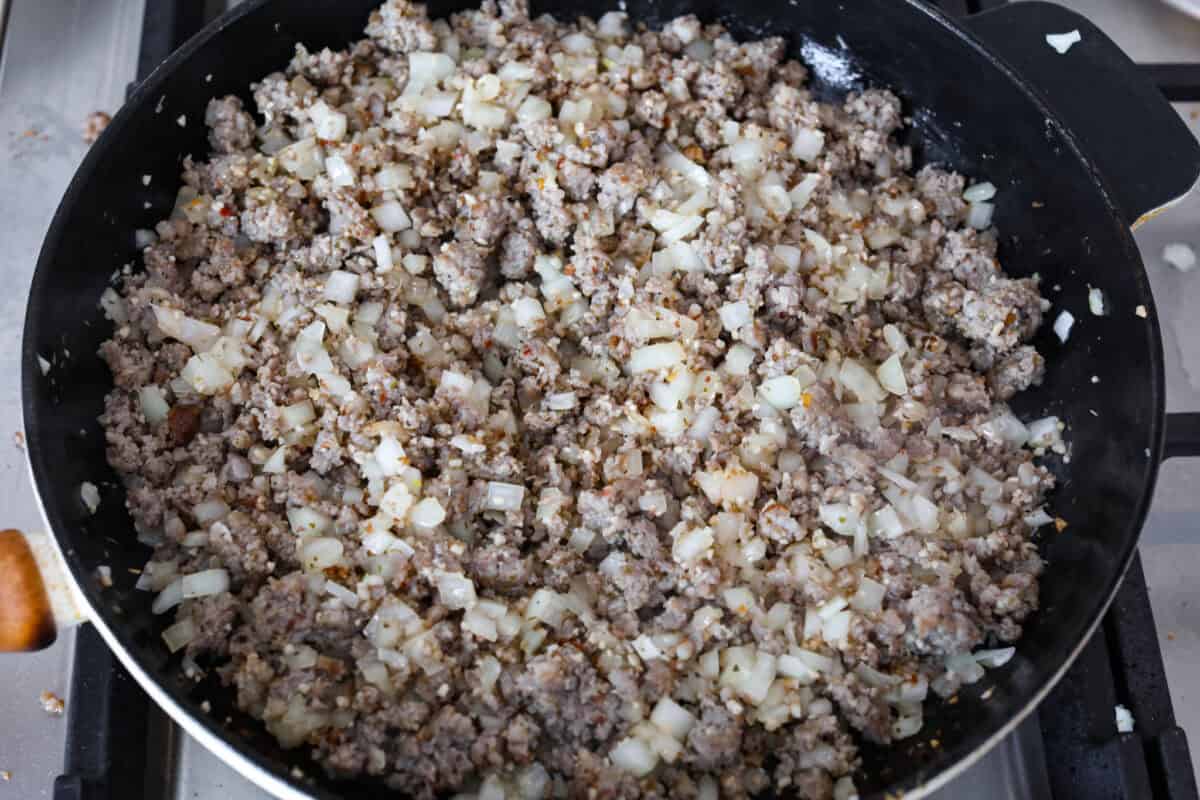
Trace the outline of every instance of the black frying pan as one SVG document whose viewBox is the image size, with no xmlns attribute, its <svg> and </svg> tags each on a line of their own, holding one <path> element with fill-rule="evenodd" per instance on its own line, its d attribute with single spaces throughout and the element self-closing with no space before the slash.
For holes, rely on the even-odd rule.
<svg viewBox="0 0 1200 800">
<path fill-rule="evenodd" d="M 830 96 L 867 83 L 894 88 L 914 119 L 910 134 L 920 162 L 937 161 L 1000 186 L 996 218 L 1006 270 L 1017 275 L 1040 273 L 1056 309 L 1070 309 L 1078 323 L 1065 346 L 1046 327 L 1036 343 L 1048 362 L 1045 385 L 1018 398 L 1015 409 L 1026 418 L 1056 413 L 1069 425 L 1070 463 L 1054 462 L 1060 483 L 1050 507 L 1071 523 L 1067 532 L 1043 534 L 1042 608 L 1030 621 L 1012 662 L 961 693 L 958 704 L 931 706 L 923 733 L 890 749 L 866 748 L 858 784 L 865 794 L 920 790 L 938 785 L 1004 735 L 1053 686 L 1096 625 L 1129 564 L 1163 456 L 1200 453 L 1200 418 L 1164 416 L 1161 338 L 1147 279 L 1129 228 L 1138 220 L 1189 189 L 1200 171 L 1200 149 L 1179 118 L 1112 42 L 1081 17 L 1053 5 L 1021 2 L 956 23 L 913 0 L 800 0 L 752 4 L 721 0 L 628 0 L 631 18 L 654 25 L 684 12 L 723 22 L 738 38 L 784 35 L 798 56 L 804 44 L 850 54 L 850 70 L 813 70 L 816 89 Z M 107 465 L 97 417 L 112 380 L 95 351 L 110 329 L 96 306 L 114 268 L 137 260 L 132 231 L 150 226 L 172 209 L 182 157 L 206 154 L 202 116 L 208 98 L 232 92 L 247 97 L 248 83 L 286 64 L 296 44 L 339 47 L 360 35 L 373 0 L 249 0 L 213 24 L 165 62 L 132 96 L 81 165 L 50 227 L 31 288 L 23 348 L 24 421 L 33 475 L 52 531 L 102 635 L 157 702 L 237 768 L 281 796 L 368 797 L 378 787 L 325 780 L 300 750 L 282 751 L 257 723 L 236 711 L 230 693 L 211 681 L 196 686 L 183 678 L 159 639 L 161 620 L 150 615 L 148 596 L 134 591 L 130 568 L 142 567 L 150 551 L 136 543 L 115 475 Z M 611 9 L 599 0 L 547 1 L 534 8 L 567 18 Z M 103 484 L 103 503 L 97 516 L 86 517 L 77 492 L 84 479 Z M 1063 56 L 1051 50 L 1043 37 L 1077 29 L 1083 40 Z M 1088 285 L 1103 289 L 1111 312 L 1100 318 L 1088 313 Z M 432 0 L 432 17 L 467 6 L 472 0 Z M 115 586 L 102 589 L 94 574 L 98 564 L 110 564 Z M 56 368 L 46 377 L 38 368 L 37 355 L 56 354 Z M 175 123 L 181 113 L 193 122 L 184 129 Z M 212 714 L 201 713 L 200 701 L 212 701 Z M 289 777 L 297 765 L 311 778 Z"/>
</svg>

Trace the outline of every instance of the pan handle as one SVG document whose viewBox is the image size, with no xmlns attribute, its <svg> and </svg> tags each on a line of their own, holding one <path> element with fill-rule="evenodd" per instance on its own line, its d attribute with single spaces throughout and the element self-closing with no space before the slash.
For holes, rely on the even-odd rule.
<svg viewBox="0 0 1200 800">
<path fill-rule="evenodd" d="M 1039 2 L 1010 3 L 965 18 L 964 25 L 1032 85 L 1067 127 L 1107 181 L 1125 221 L 1134 228 L 1188 193 L 1200 176 L 1200 143 L 1161 92 L 1111 39 L 1083 16 L 1055 4 Z M 1047 35 L 1068 34 L 1078 31 L 1080 39 L 1061 55 L 1046 39 Z"/>
<path fill-rule="evenodd" d="M 59 629 L 77 624 L 84 619 L 74 595 L 73 587 L 49 539 L 42 535 L 27 535 L 14 529 L 0 531 L 0 653 L 41 650 L 53 643 Z"/>
<path fill-rule="evenodd" d="M 1163 454 L 1164 459 L 1180 457 L 1200 457 L 1200 413 L 1190 413 L 1171 413 L 1166 415 Z"/>
</svg>

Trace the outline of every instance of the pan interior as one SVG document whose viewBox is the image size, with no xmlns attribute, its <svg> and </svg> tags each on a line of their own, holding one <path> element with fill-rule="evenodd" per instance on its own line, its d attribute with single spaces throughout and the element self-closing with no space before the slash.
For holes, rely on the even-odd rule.
<svg viewBox="0 0 1200 800">
<path fill-rule="evenodd" d="M 891 87 L 905 102 L 917 164 L 938 162 L 999 186 L 996 215 L 1004 267 L 1012 276 L 1042 275 L 1044 294 L 1053 304 L 1048 321 L 1067 308 L 1078 320 L 1068 343 L 1058 342 L 1047 322 L 1035 343 L 1048 362 L 1045 384 L 1019 397 L 1014 407 L 1024 419 L 1055 413 L 1067 423 L 1071 458 L 1050 461 L 1060 481 L 1049 508 L 1071 524 L 1063 534 L 1043 533 L 1042 608 L 1028 624 L 1014 661 L 961 693 L 955 705 L 930 705 L 923 733 L 887 749 L 865 748 L 859 786 L 865 792 L 915 788 L 966 756 L 1011 721 L 1055 676 L 1095 620 L 1130 557 L 1156 468 L 1162 409 L 1160 348 L 1155 323 L 1134 314 L 1138 305 L 1153 309 L 1140 257 L 1090 168 L 1067 137 L 1020 85 L 935 14 L 911 3 L 888 0 L 830 3 L 801 0 L 768 4 L 688 0 L 628 0 L 629 16 L 654 26 L 684 12 L 723 22 L 739 39 L 784 36 L 792 54 L 810 63 L 815 92 L 829 98 L 869 84 Z M 112 380 L 96 349 L 112 330 L 96 303 L 115 270 L 138 261 L 132 232 L 167 216 L 173 204 L 183 157 L 208 153 L 203 125 L 177 126 L 177 116 L 201 121 L 208 98 L 234 92 L 249 101 L 249 83 L 286 65 L 298 41 L 311 48 L 340 47 L 360 36 L 373 0 L 251 0 L 224 17 L 172 58 L 134 95 L 84 162 L 54 220 L 37 267 L 27 313 L 23 376 L 25 424 L 34 475 L 47 515 L 78 582 L 126 650 L 192 715 L 284 777 L 294 766 L 319 777 L 301 750 L 283 751 L 258 723 L 236 711 L 231 694 L 210 677 L 198 685 L 184 677 L 159 640 L 163 620 L 149 614 L 149 597 L 132 586 L 150 551 L 137 543 L 116 476 L 105 460 L 103 433 L 96 420 Z M 598 0 L 548 1 L 533 7 L 565 19 L 584 14 L 594 17 L 614 7 Z M 319 796 L 369 797 L 379 787 L 317 779 Z M 101 485 L 103 501 L 97 514 L 87 516 L 77 490 L 85 479 Z M 1104 318 L 1088 314 L 1088 287 L 1102 289 L 1110 311 Z M 430 16 L 445 16 L 471 2 L 431 1 Z M 110 566 L 115 586 L 101 590 L 94 571 Z M 54 363 L 46 376 L 37 366 L 38 354 Z M 199 712 L 201 700 L 213 702 L 210 716 Z"/>
</svg>

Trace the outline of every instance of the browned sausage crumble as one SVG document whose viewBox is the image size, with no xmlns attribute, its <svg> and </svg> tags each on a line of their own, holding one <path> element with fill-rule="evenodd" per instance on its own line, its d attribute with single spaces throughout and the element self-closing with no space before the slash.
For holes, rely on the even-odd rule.
<svg viewBox="0 0 1200 800">
<path fill-rule="evenodd" d="M 814 101 L 781 39 L 741 43 L 690 16 L 649 32 L 616 13 L 569 23 L 529 16 L 523 0 L 500 0 L 438 22 L 407 0 L 387 0 L 348 50 L 298 51 L 288 68 L 253 85 L 256 116 L 232 96 L 208 104 L 209 160 L 187 159 L 174 214 L 140 236 L 144 265 L 101 301 L 117 328 L 100 350 L 115 375 L 104 416 L 110 463 L 124 476 L 139 537 L 156 548 L 139 582 L 175 620 L 163 637 L 192 670 L 212 667 L 285 747 L 303 747 L 334 776 L 372 776 L 413 797 L 739 798 L 774 789 L 808 798 L 853 797 L 857 735 L 882 744 L 917 732 L 928 689 L 945 696 L 1008 658 L 1024 619 L 1036 606 L 1040 560 L 1030 535 L 1050 518 L 1040 507 L 1053 480 L 1034 455 L 1059 444 L 1057 419 L 1022 425 L 1004 403 L 1042 376 L 1043 360 L 1028 343 L 1046 309 L 1035 281 L 1002 274 L 989 221 L 993 188 L 929 166 L 913 174 L 899 99 L 884 89 L 852 93 L 840 105 Z"/>
</svg>

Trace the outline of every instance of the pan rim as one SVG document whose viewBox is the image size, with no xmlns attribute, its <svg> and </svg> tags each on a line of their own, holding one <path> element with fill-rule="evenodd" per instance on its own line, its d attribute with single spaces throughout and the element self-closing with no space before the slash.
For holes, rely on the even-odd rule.
<svg viewBox="0 0 1200 800">
<path fill-rule="evenodd" d="M 22 415 L 27 440 L 26 457 L 39 511 L 99 633 L 139 684 L 176 723 L 244 776 L 282 799 L 339 796 L 324 785 L 304 784 L 279 764 L 207 715 L 188 709 L 179 690 L 143 669 L 126 634 L 110 625 L 89 578 L 91 569 L 77 553 L 66 551 L 58 530 L 66 530 L 71 523 L 58 508 L 53 520 L 43 498 L 43 488 L 54 481 L 53 469 L 40 457 L 41 430 L 33 400 L 33 384 L 41 378 L 32 339 L 42 314 L 31 299 L 44 293 L 52 282 L 53 262 L 64 236 L 66 219 L 113 141 L 117 139 L 137 111 L 151 101 L 183 62 L 238 21 L 279 0 L 247 0 L 215 19 L 159 65 L 132 93 L 97 143 L 90 149 L 75 173 L 47 228 L 31 283 L 22 341 Z M 998 71 L 1052 124 L 1074 158 L 1084 167 L 1109 214 L 1109 223 L 1118 226 L 1123 247 L 1122 260 L 1137 267 L 1134 276 L 1148 309 L 1147 332 L 1152 382 L 1147 388 L 1150 395 L 1149 456 L 1141 497 L 1134 510 L 1110 582 L 1091 615 L 1091 620 L 1054 674 L 989 732 L 980 732 L 946 754 L 942 767 L 933 764 L 887 787 L 913 798 L 926 796 L 949 783 L 978 761 L 1015 728 L 1047 697 L 1091 638 L 1120 587 L 1134 554 L 1153 495 L 1162 455 L 1165 413 L 1164 376 L 1161 331 L 1144 265 L 1129 226 L 1123 224 L 1108 182 L 1076 138 L 1031 83 L 991 50 L 966 27 L 921 0 L 903 0 L 912 13 L 924 16 Z"/>
</svg>

